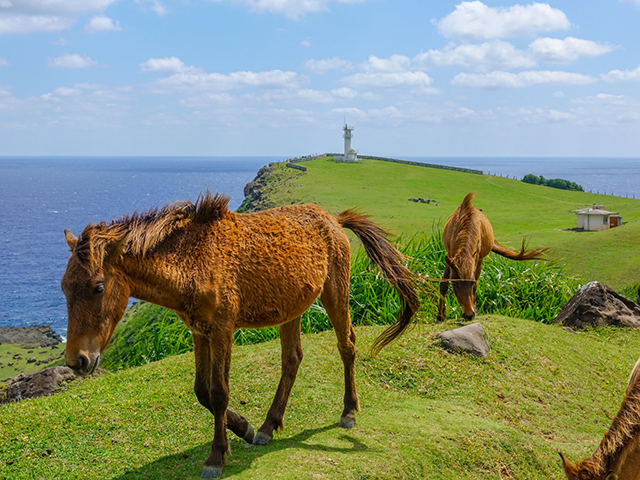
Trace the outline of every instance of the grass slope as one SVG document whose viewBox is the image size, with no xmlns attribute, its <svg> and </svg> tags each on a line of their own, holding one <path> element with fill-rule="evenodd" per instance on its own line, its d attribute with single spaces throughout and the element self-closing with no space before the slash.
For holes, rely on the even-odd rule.
<svg viewBox="0 0 640 480">
<path fill-rule="evenodd" d="M 629 372 L 640 348 L 640 331 L 607 329 L 574 335 L 554 326 L 495 316 L 481 318 L 493 351 L 487 360 L 444 352 L 434 340 L 435 333 L 456 323 L 419 325 L 372 360 L 365 352 L 382 327 L 361 327 L 357 329 L 360 352 L 356 367 L 358 390 L 362 409 L 355 429 L 346 431 L 337 427 L 343 390 L 342 371 L 333 332 L 303 336 L 304 360 L 287 409 L 285 429 L 266 447 L 252 447 L 230 435 L 232 452 L 223 478 L 326 479 L 563 479 L 557 452 L 559 448 L 572 459 L 584 458 L 593 451 L 620 405 Z M 193 355 L 189 353 L 150 364 L 69 384 L 67 391 L 52 397 L 0 406 L 0 478 L 131 479 L 197 478 L 208 452 L 212 435 L 212 416 L 198 404 L 192 391 Z M 279 372 L 279 344 L 275 341 L 248 347 L 234 347 L 231 375 L 231 407 L 243 413 L 257 428 L 263 420 L 276 388 Z"/>
<path fill-rule="evenodd" d="M 468 192 L 476 192 L 475 206 L 482 209 L 492 223 L 497 239 L 517 247 L 525 236 L 533 244 L 552 247 L 551 258 L 568 262 L 568 273 L 578 276 L 583 281 L 599 280 L 619 289 L 639 280 L 640 258 L 640 200 L 561 190 L 488 175 L 479 175 L 371 160 L 356 164 L 338 163 L 322 159 L 303 163 L 307 168 L 306 174 L 284 168 L 283 163 L 273 167 L 284 171 L 280 176 L 280 184 L 271 185 L 268 195 L 271 206 L 310 202 L 317 203 L 334 213 L 356 205 L 373 215 L 374 219 L 394 232 L 408 234 L 431 229 L 434 223 L 443 223 Z M 607 209 L 620 212 L 626 224 L 618 228 L 600 232 L 577 232 L 568 230 L 576 226 L 576 215 L 568 212 L 584 204 L 603 203 Z M 439 205 L 409 202 L 408 199 L 418 197 L 436 199 Z"/>
</svg>

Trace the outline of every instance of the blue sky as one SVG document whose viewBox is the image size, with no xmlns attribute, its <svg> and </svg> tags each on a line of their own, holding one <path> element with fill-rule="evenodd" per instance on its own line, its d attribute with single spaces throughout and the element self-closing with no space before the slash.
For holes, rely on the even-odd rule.
<svg viewBox="0 0 640 480">
<path fill-rule="evenodd" d="M 535 3 L 495 1 L 343 0 L 0 0 L 0 155 L 298 155 L 341 150 L 343 119 L 355 127 L 352 147 L 365 154 L 397 156 L 640 156 L 640 0 L 577 1 L 569 0 Z"/>
</svg>

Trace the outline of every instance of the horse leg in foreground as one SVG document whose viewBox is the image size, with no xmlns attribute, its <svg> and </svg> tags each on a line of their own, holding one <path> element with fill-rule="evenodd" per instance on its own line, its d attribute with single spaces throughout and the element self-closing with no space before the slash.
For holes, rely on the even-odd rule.
<svg viewBox="0 0 640 480">
<path fill-rule="evenodd" d="M 565 474 L 569 480 L 640 480 L 640 358 L 636 363 L 630 377 L 624 400 L 608 431 L 604 435 L 603 439 L 592 456 L 576 464 L 572 463 L 559 451 Z"/>
<path fill-rule="evenodd" d="M 279 327 L 279 331 L 281 346 L 282 373 L 280 381 L 272 404 L 269 410 L 265 421 L 253 439 L 253 444 L 258 445 L 266 445 L 273 437 L 273 431 L 283 428 L 283 419 L 289 396 L 297 375 L 298 369 L 303 357 L 300 335 L 300 316 L 296 319 Z"/>
<path fill-rule="evenodd" d="M 348 300 L 349 290 L 349 270 L 344 263 L 340 265 L 334 264 L 326 282 L 321 297 L 322 303 L 326 310 L 337 337 L 339 352 L 343 361 L 345 385 L 344 402 L 344 407 L 340 420 L 340 426 L 344 428 L 353 428 L 355 424 L 355 412 L 360 410 L 355 387 L 355 362 L 356 354 L 355 343 L 356 337 L 351 323 Z"/>
</svg>

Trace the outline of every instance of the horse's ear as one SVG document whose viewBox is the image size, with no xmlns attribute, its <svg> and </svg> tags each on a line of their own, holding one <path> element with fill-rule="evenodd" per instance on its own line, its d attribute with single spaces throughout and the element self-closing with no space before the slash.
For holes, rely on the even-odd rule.
<svg viewBox="0 0 640 480">
<path fill-rule="evenodd" d="M 625 395 L 629 395 L 629 394 L 638 380 L 640 376 L 640 360 L 639 358 L 631 372 Z"/>
<path fill-rule="evenodd" d="M 124 252 L 129 241 L 131 236 L 131 232 L 129 231 L 122 236 L 118 239 L 114 241 L 109 250 L 109 258 L 116 258 L 121 256 Z"/>
<path fill-rule="evenodd" d="M 569 480 L 573 480 L 577 479 L 577 469 L 574 464 L 569 461 L 562 453 L 563 452 L 558 452 L 562 460 L 564 470 L 565 474 Z M 610 480 L 615 480 L 613 479 L 607 479 Z"/>
<path fill-rule="evenodd" d="M 69 230 L 65 229 L 64 231 L 65 239 L 70 249 L 71 254 L 72 253 L 74 252 L 77 245 L 78 239 L 75 235 L 72 234 Z"/>
</svg>

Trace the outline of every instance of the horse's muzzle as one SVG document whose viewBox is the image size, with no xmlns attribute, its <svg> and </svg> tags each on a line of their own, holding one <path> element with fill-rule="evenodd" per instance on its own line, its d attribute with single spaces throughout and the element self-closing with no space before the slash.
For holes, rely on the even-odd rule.
<svg viewBox="0 0 640 480">
<path fill-rule="evenodd" d="M 462 313 L 462 315 L 463 319 L 468 321 L 473 320 L 476 314 L 474 311 L 473 313 L 469 315 L 464 313 Z"/>
<path fill-rule="evenodd" d="M 75 363 L 72 365 L 67 362 L 67 366 L 69 366 L 77 375 L 85 376 L 93 374 L 99 363 L 100 358 L 100 354 L 98 354 L 91 360 L 84 354 L 78 354 Z"/>
</svg>

